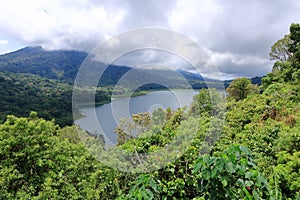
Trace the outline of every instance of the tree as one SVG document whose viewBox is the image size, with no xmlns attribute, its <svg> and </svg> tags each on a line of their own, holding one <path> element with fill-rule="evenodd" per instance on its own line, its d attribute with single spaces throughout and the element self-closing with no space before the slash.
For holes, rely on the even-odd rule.
<svg viewBox="0 0 300 200">
<path fill-rule="evenodd" d="M 265 88 L 274 82 L 293 82 L 297 83 L 300 79 L 300 24 L 296 24 L 292 23 L 290 27 L 290 31 L 289 35 L 287 35 L 282 39 L 278 40 L 272 47 L 270 54 L 270 58 L 278 61 L 274 63 L 272 73 L 269 73 L 263 80 L 263 84 L 264 88 Z"/>
<path fill-rule="evenodd" d="M 260 95 L 253 95 L 242 101 L 231 103 L 227 106 L 228 110 L 226 114 L 226 128 L 224 128 L 219 140 L 214 148 L 214 152 L 223 152 L 231 144 L 237 144 L 245 146 L 250 149 L 253 154 L 256 163 L 260 170 L 266 177 L 272 188 L 276 191 L 278 198 L 275 199 L 295 199 L 300 190 L 300 175 L 299 170 L 300 156 L 300 125 L 299 104 L 300 100 L 299 93 L 299 86 L 285 83 L 273 83 Z M 282 195 L 283 198 L 278 197 Z"/>
<path fill-rule="evenodd" d="M 226 90 L 228 93 L 228 97 L 231 98 L 235 99 L 237 101 L 244 99 L 249 95 L 251 94 L 255 94 L 259 93 L 259 90 L 257 86 L 252 84 L 250 80 L 246 78 L 236 78 L 238 79 L 234 79 Z"/>
<path fill-rule="evenodd" d="M 220 111 L 219 105 L 218 105 L 221 101 L 221 96 L 217 91 L 216 89 L 201 89 L 199 93 L 193 97 L 193 101 L 191 105 L 190 112 L 190 114 L 192 114 L 196 116 L 198 116 L 201 114 L 207 113 L 212 116 L 216 114 Z"/>
<path fill-rule="evenodd" d="M 269 53 L 271 61 L 272 60 L 281 61 L 285 61 L 289 60 L 292 56 L 293 55 L 289 50 L 289 46 L 291 43 L 290 35 L 285 35 L 284 38 L 283 38 L 279 40 L 275 43 L 273 45 L 271 48 L 271 52 Z"/>
<path fill-rule="evenodd" d="M 146 112 L 145 113 L 141 113 L 135 114 L 132 115 L 132 122 L 131 119 L 127 117 L 120 119 L 120 123 L 119 124 L 115 129 L 117 136 L 118 145 L 122 145 L 123 144 L 127 141 L 134 138 L 139 136 L 141 134 L 148 131 L 150 128 L 152 124 L 151 116 L 150 113 Z"/>
<path fill-rule="evenodd" d="M 295 59 L 298 63 L 299 65 L 300 57 L 300 24 L 296 24 L 292 23 L 290 27 L 290 38 L 292 42 L 291 43 L 289 46 L 289 52 L 293 53 Z"/>
<path fill-rule="evenodd" d="M 8 116 L 6 122 L 0 125 L 0 199 L 33 199 L 34 196 L 40 199 L 58 199 L 62 198 L 73 199 L 84 199 L 85 193 L 82 188 L 88 183 L 90 174 L 96 170 L 96 161 L 87 151 L 82 145 L 78 145 L 72 144 L 66 140 L 63 140 L 56 136 L 59 128 L 53 121 L 48 121 L 38 118 L 36 113 L 32 112 L 28 118 L 18 118 L 14 116 Z"/>
<path fill-rule="evenodd" d="M 299 82 L 300 78 L 300 24 L 292 24 L 290 27 L 290 35 L 292 42 L 289 47 L 289 51 L 294 54 L 293 55 L 292 64 L 293 68 L 291 69 L 292 73 L 292 81 L 297 82 Z"/>
<path fill-rule="evenodd" d="M 159 109 L 154 110 L 152 114 L 152 120 L 154 125 L 163 125 L 166 121 L 166 111 L 161 108 L 157 108 Z"/>
</svg>

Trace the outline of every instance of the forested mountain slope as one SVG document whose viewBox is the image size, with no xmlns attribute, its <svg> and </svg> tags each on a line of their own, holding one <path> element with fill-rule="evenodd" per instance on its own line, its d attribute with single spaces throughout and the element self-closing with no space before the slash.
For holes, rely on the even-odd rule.
<svg viewBox="0 0 300 200">
<path fill-rule="evenodd" d="M 45 50 L 41 47 L 25 47 L 25 48 L 9 53 L 0 56 L 0 71 L 3 71 L 17 73 L 28 73 L 38 75 L 44 78 L 57 79 L 69 83 L 73 83 L 76 77 L 79 68 L 82 63 L 88 54 L 85 52 L 65 50 Z M 120 66 L 111 64 L 104 73 L 102 78 L 100 82 L 100 86 L 115 85 L 119 78 L 132 68 L 129 66 Z M 178 73 L 183 75 L 185 79 L 193 81 L 203 81 L 203 78 L 199 75 L 194 74 L 188 72 L 184 70 L 178 70 Z M 175 77 L 171 74 L 164 76 L 171 80 Z M 146 69 L 145 74 L 141 75 L 146 78 L 149 74 Z M 104 63 L 99 62 L 99 67 L 105 67 Z M 163 74 L 164 70 L 158 73 L 156 74 Z"/>
<path fill-rule="evenodd" d="M 72 96 L 72 87 L 68 84 L 63 83 L 58 81 L 39 77 L 35 75 L 29 74 L 22 74 L 6 73 L 0 72 L 0 120 L 3 122 L 8 114 L 13 114 L 17 116 L 24 116 L 28 115 L 32 111 L 37 111 L 41 117 L 49 120 L 51 119 L 55 119 L 57 123 L 63 126 L 73 124 L 72 109 L 72 104 L 71 100 Z"/>
<path fill-rule="evenodd" d="M 116 130 L 118 138 L 118 148 L 122 154 L 112 148 L 104 148 L 103 140 L 91 136 L 74 126 L 59 128 L 54 122 L 38 118 L 38 114 L 33 112 L 27 117 L 8 116 L 6 121 L 0 125 L 0 199 L 196 199 L 239 199 L 254 200 L 300 199 L 300 181 L 300 24 L 290 25 L 289 43 L 284 43 L 287 52 L 276 51 L 283 45 L 275 42 L 270 55 L 280 58 L 283 52 L 285 60 L 278 59 L 274 65 L 273 71 L 264 78 L 261 86 L 254 85 L 246 78 L 239 78 L 232 81 L 227 89 L 228 94 L 226 97 L 214 90 L 203 89 L 196 95 L 190 108 L 168 109 L 159 109 L 152 113 L 138 113 L 133 115 L 131 120 L 127 118 L 121 120 Z M 3 76 L 1 81 L 7 84 L 13 84 Z M 47 94 L 47 86 L 42 84 L 42 91 Z M 150 155 L 151 162 L 146 162 L 145 155 Z"/>
<path fill-rule="evenodd" d="M 88 54 L 84 52 L 72 51 L 47 51 L 39 47 L 26 47 L 17 51 L 6 54 L 0 56 L 0 71 L 6 71 L 16 73 L 29 73 L 41 76 L 41 77 L 60 80 L 71 83 L 73 82 L 76 76 L 78 69 L 83 61 Z"/>
</svg>

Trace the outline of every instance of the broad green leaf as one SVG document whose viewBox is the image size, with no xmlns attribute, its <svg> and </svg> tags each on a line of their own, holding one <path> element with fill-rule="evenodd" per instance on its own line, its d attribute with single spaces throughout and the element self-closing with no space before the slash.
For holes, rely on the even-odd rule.
<svg viewBox="0 0 300 200">
<path fill-rule="evenodd" d="M 235 172 L 235 167 L 232 162 L 228 162 L 226 163 L 225 164 L 225 168 L 228 172 L 232 174 L 233 173 Z"/>
<path fill-rule="evenodd" d="M 244 180 L 240 179 L 239 178 L 236 182 L 236 185 L 240 186 L 244 188 L 245 186 Z"/>
<path fill-rule="evenodd" d="M 211 174 L 209 170 L 207 169 L 206 169 L 202 171 L 201 174 L 203 179 L 208 180 L 211 178 Z"/>
<path fill-rule="evenodd" d="M 246 188 L 242 188 L 242 189 L 246 195 L 247 199 L 248 200 L 252 200 L 253 199 L 251 195 L 247 190 Z"/>
<path fill-rule="evenodd" d="M 227 180 L 223 178 L 222 178 L 221 182 L 224 187 L 226 187 L 228 184 Z"/>
<path fill-rule="evenodd" d="M 252 186 L 254 184 L 253 181 L 250 181 L 246 180 L 245 183 L 246 188 L 248 186 Z"/>
</svg>

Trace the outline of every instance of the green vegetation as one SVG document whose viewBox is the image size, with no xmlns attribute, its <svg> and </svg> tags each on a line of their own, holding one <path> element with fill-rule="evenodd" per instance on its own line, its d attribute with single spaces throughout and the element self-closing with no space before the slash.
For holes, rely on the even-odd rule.
<svg viewBox="0 0 300 200">
<path fill-rule="evenodd" d="M 71 100 L 72 96 L 72 88 L 70 85 L 66 84 L 53 80 L 37 77 L 39 76 L 28 74 L 22 74 L 4 73 L 0 72 L 0 119 L 2 123 L 5 119 L 7 115 L 12 114 L 16 116 L 27 116 L 32 111 L 37 111 L 41 117 L 50 120 L 55 119 L 57 123 L 61 125 L 61 126 L 70 125 L 73 123 L 72 111 L 72 104 Z"/>
<path fill-rule="evenodd" d="M 48 51 L 41 48 L 43 47 L 26 47 L 15 52 L 10 53 L 0 56 L 0 70 L 5 72 L 18 73 L 27 73 L 37 75 L 44 78 L 59 80 L 63 81 L 66 83 L 73 83 L 77 74 L 78 69 L 83 61 L 88 54 L 84 52 L 72 51 Z"/>
<path fill-rule="evenodd" d="M 246 78 L 238 78 L 232 81 L 232 82 L 226 90 L 228 93 L 228 98 L 232 98 L 237 101 L 245 99 L 248 95 L 252 94 L 256 94 L 259 93 L 259 89 L 257 85 L 255 85 L 251 84 L 250 80 Z"/>
<path fill-rule="evenodd" d="M 104 148 L 103 138 L 92 137 L 75 126 L 61 128 L 52 121 L 39 118 L 34 111 L 26 118 L 9 115 L 4 123 L 0 125 L 0 199 L 204 199 L 271 199 L 300 199 L 300 82 L 299 74 L 300 58 L 300 24 L 292 24 L 289 36 L 275 43 L 271 50 L 271 59 L 277 59 L 273 71 L 264 78 L 262 87 L 252 85 L 248 79 L 241 78 L 233 81 L 229 86 L 225 105 L 224 97 L 215 90 L 202 89 L 195 97 L 190 109 L 165 110 L 159 109 L 152 113 L 137 113 L 132 116 L 132 120 L 124 118 L 116 129 L 118 136 L 118 146 L 128 157 L 122 159 L 114 150 Z M 23 82 L 17 83 L 15 76 L 4 74 L 0 80 L 4 84 L 2 91 L 10 91 L 19 95 L 26 92 L 31 88 L 37 88 L 39 93 L 48 94 L 45 81 L 30 83 L 31 75 L 20 77 Z M 64 91 L 70 86 L 53 81 L 49 83 L 53 94 Z M 102 95 L 96 98 L 104 98 L 112 90 L 108 88 L 97 88 Z M 145 162 L 143 155 L 151 155 L 151 162 Z M 85 87 L 83 91 L 89 96 L 93 90 Z M 109 157 L 105 162 L 96 161 L 102 157 Z M 28 84 L 37 85 L 25 89 Z M 147 173 L 147 169 L 153 169 Z M 283 54 L 288 56 L 278 56 Z"/>
<path fill-rule="evenodd" d="M 274 65 L 272 73 L 268 74 L 268 76 L 264 79 L 263 83 L 265 87 L 270 84 L 274 82 L 292 82 L 296 83 L 299 82 L 300 76 L 300 24 L 292 24 L 290 27 L 290 34 L 282 39 L 276 42 L 272 47 L 270 55 L 271 55 L 271 59 L 274 59 L 278 61 Z"/>
<path fill-rule="evenodd" d="M 150 92 L 148 91 L 138 91 L 134 92 L 132 94 L 128 93 L 127 93 L 115 95 L 113 95 L 112 100 L 114 100 L 127 97 L 135 97 L 148 94 Z"/>
<path fill-rule="evenodd" d="M 295 194 L 299 191 L 300 187 L 298 183 L 300 177 L 299 170 L 300 158 L 299 160 L 300 143 L 299 104 L 300 100 L 299 95 L 299 85 L 294 85 L 278 83 L 273 83 L 261 95 L 255 94 L 249 96 L 242 101 L 228 103 L 227 121 L 227 125 L 224 129 L 220 139 L 215 148 L 215 153 L 221 152 L 233 144 L 238 144 L 248 147 L 253 154 L 256 164 L 267 178 L 272 188 L 285 199 L 288 197 L 295 197 Z M 285 169 L 281 167 L 286 166 Z"/>
<path fill-rule="evenodd" d="M 72 95 L 73 89 L 71 85 L 55 80 L 40 77 L 36 75 L 28 74 L 22 74 L 6 73 L 0 72 L 0 121 L 4 122 L 7 115 L 24 116 L 29 115 L 30 111 L 35 111 L 39 113 L 39 116 L 49 120 L 54 119 L 62 127 L 73 124 L 72 105 Z M 96 97 L 92 99 L 99 105 L 110 102 L 110 97 L 112 93 L 112 87 L 99 87 L 95 90 L 89 89 L 85 89 L 80 91 L 82 95 L 80 97 L 85 99 L 76 99 L 77 103 L 81 101 L 86 103 L 91 98 L 92 94 Z M 80 111 L 73 110 L 78 113 Z"/>
</svg>

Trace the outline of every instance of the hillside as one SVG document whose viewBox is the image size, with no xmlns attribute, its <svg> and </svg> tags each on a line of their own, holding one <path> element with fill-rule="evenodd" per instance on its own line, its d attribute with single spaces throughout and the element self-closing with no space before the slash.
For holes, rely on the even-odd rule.
<svg viewBox="0 0 300 200">
<path fill-rule="evenodd" d="M 28 115 L 32 111 L 37 111 L 41 117 L 50 120 L 55 118 L 56 122 L 62 126 L 69 125 L 73 124 L 72 108 L 72 104 L 71 100 L 72 96 L 72 87 L 68 84 L 62 83 L 58 81 L 42 78 L 38 76 L 30 74 L 20 74 L 6 73 L 0 72 L 0 121 L 2 122 L 6 119 L 6 115 L 24 116 Z"/>
<path fill-rule="evenodd" d="M 0 99 L 1 103 L 0 116 L 2 122 L 7 114 L 14 114 L 17 116 L 23 116 L 28 114 L 33 110 L 39 112 L 40 116 L 46 119 L 51 119 L 55 118 L 58 123 L 63 126 L 68 124 L 72 124 L 72 111 L 71 109 L 72 85 L 77 74 L 79 67 L 87 55 L 85 52 L 73 51 L 47 51 L 39 47 L 28 47 L 6 54 L 0 56 L 0 70 L 1 76 L 0 89 Z M 192 87 L 198 89 L 207 87 L 203 77 L 197 74 L 191 73 L 181 69 L 175 71 L 171 70 L 147 69 L 135 69 L 125 66 L 110 65 L 104 72 L 99 82 L 96 97 L 96 101 L 97 105 L 109 102 L 112 91 L 112 86 L 119 84 L 118 89 L 114 91 L 119 94 L 126 92 L 132 91 L 155 90 L 169 88 L 188 88 Z M 221 82 L 213 79 L 205 79 L 218 88 Z M 118 82 L 126 73 L 130 74 L 129 78 L 124 78 L 122 81 Z M 232 81 L 224 81 L 226 88 Z M 98 63 L 100 67 L 105 66 L 101 63 Z M 88 80 L 89 76 L 83 79 Z M 84 98 L 80 101 L 85 102 Z M 61 106 L 61 101 L 64 102 Z"/>
<path fill-rule="evenodd" d="M 273 71 L 263 78 L 261 86 L 254 85 L 248 78 L 237 78 L 229 83 L 226 97 L 214 89 L 202 89 L 194 97 L 190 108 L 166 109 L 158 109 L 151 113 L 135 113 L 131 118 L 123 118 L 115 129 L 118 143 L 115 148 L 105 148 L 102 137 L 93 137 L 75 126 L 58 127 L 54 122 L 40 118 L 38 113 L 32 112 L 26 117 L 7 116 L 7 120 L 0 125 L 0 199 L 115 199 L 119 200 L 144 199 L 188 199 L 201 200 L 208 199 L 283 200 L 300 200 L 300 28 L 300 24 L 291 24 L 289 42 L 278 46 L 285 46 L 287 60 L 277 60 L 273 67 Z M 68 90 L 70 85 L 28 74 L 8 74 L 1 73 L 0 77 L 3 105 L 7 102 L 19 103 L 18 110 L 10 109 L 17 114 L 29 105 L 39 108 L 40 104 L 48 104 L 56 111 L 63 111 L 66 102 L 60 97 L 69 97 L 63 92 Z M 57 106 L 55 99 L 61 100 Z M 279 51 L 274 50 L 275 55 Z"/>
<path fill-rule="evenodd" d="M 79 66 L 80 68 L 81 63 L 87 55 L 85 52 L 71 51 L 47 51 L 39 47 L 26 47 L 17 51 L 6 54 L 0 56 L 0 70 L 9 72 L 18 73 L 28 73 L 38 75 L 44 78 L 54 79 L 61 80 L 71 83 L 75 79 Z"/>
<path fill-rule="evenodd" d="M 28 73 L 38 75 L 44 78 L 54 79 L 63 81 L 69 83 L 73 83 L 76 77 L 79 68 L 82 63 L 87 56 L 87 53 L 78 51 L 62 50 L 55 50 L 49 51 L 45 50 L 41 47 L 25 47 L 25 48 L 9 53 L 0 56 L 0 71 L 10 72 L 15 73 Z M 106 70 L 100 82 L 100 86 L 115 85 L 119 78 L 131 69 L 131 67 L 125 66 L 110 65 Z M 187 72 L 183 70 L 177 71 L 184 76 L 187 80 L 196 81 L 203 81 L 202 77 L 198 75 Z M 165 70 L 161 71 L 158 70 L 160 75 L 166 72 Z M 172 73 L 170 73 L 171 76 L 164 76 L 172 80 Z M 144 77 L 151 75 L 146 71 Z M 101 63 L 99 63 L 99 66 L 105 66 Z M 141 74 L 137 75 L 141 77 Z"/>
<path fill-rule="evenodd" d="M 87 56 L 87 52 L 60 50 L 46 51 L 41 47 L 25 47 L 25 48 L 2 55 L 0 55 L 0 71 L 4 72 L 21 73 L 28 73 L 40 76 L 40 77 L 58 80 L 67 83 L 73 84 L 80 66 Z M 135 87 L 137 82 L 141 82 L 142 80 L 146 80 L 154 82 L 160 82 L 162 79 L 171 88 L 181 88 L 192 87 L 196 89 L 206 88 L 208 86 L 204 83 L 204 79 L 201 75 L 189 72 L 182 69 L 177 69 L 176 71 L 168 70 L 159 70 L 139 69 L 132 72 L 131 76 L 132 78 L 124 83 L 130 88 Z M 129 66 L 110 65 L 104 72 L 99 82 L 99 87 L 115 85 L 124 74 L 133 69 Z M 149 84 L 139 89 L 144 90 L 163 89 L 164 87 L 158 84 Z M 255 77 L 251 79 L 253 84 L 261 84 L 262 77 Z M 217 88 L 220 82 L 219 80 L 206 78 L 205 80 L 215 84 Z M 226 89 L 232 80 L 223 81 Z M 99 63 L 99 67 L 105 67 L 104 63 Z M 188 87 L 186 83 L 191 84 Z"/>
</svg>

